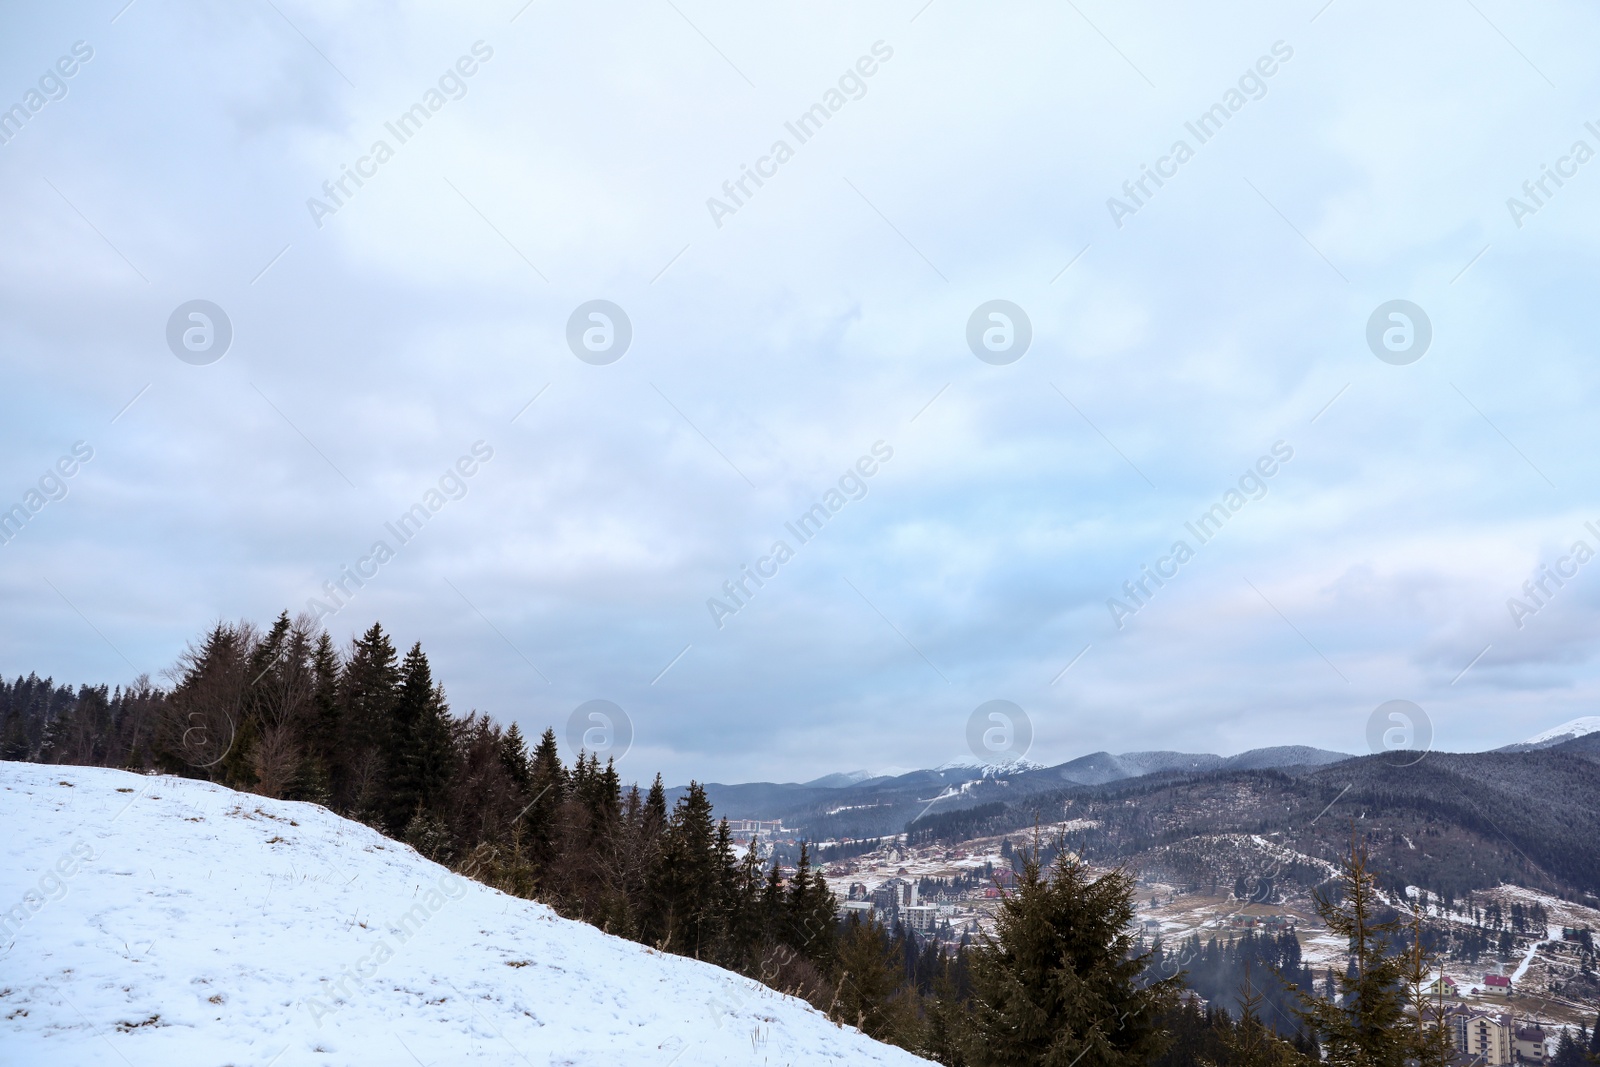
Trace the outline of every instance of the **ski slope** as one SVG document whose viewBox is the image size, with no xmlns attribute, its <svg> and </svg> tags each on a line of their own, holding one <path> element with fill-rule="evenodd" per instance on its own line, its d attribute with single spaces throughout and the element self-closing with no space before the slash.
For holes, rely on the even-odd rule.
<svg viewBox="0 0 1600 1067">
<path fill-rule="evenodd" d="M 370 829 L 310 804 L 273 801 L 200 782 L 101 769 L 0 763 L 0 1049 L 0 1064 L 127 1064 L 133 1067 L 462 1064 L 627 1067 L 784 1064 L 800 1067 L 925 1064 L 922 1060 L 834 1024 L 804 1003 L 708 964 L 661 954 L 457 876 Z"/>
</svg>

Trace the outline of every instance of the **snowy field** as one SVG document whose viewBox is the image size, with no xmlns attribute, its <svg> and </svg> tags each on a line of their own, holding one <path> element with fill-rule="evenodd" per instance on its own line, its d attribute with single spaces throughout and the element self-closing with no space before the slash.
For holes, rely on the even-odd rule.
<svg viewBox="0 0 1600 1067">
<path fill-rule="evenodd" d="M 0 923 L 0 1064 L 127 1064 L 131 1067 L 500 1064 L 666 1067 L 670 1065 L 913 1065 L 927 1062 L 835 1025 L 807 1005 L 710 965 L 654 952 L 454 875 L 370 829 L 308 804 L 273 801 L 199 782 L 100 769 L 0 763 Z"/>
</svg>

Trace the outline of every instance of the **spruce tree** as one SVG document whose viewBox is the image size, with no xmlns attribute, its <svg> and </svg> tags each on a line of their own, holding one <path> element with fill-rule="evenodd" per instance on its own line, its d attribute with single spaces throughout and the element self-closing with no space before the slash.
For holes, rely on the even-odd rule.
<svg viewBox="0 0 1600 1067">
<path fill-rule="evenodd" d="M 663 945 L 670 951 L 699 958 L 716 944 L 720 935 L 715 898 L 719 877 L 711 805 L 700 783 L 691 782 L 687 791 L 678 801 L 669 819 L 658 863 L 659 876 L 656 881 L 664 915 Z"/>
<path fill-rule="evenodd" d="M 1587 1067 L 1585 1052 L 1568 1027 L 1563 1027 L 1554 1055 L 1551 1060 L 1551 1067 Z"/>
<path fill-rule="evenodd" d="M 965 1050 L 970 1019 L 957 979 L 957 972 L 966 960 L 964 950 L 958 947 L 955 957 L 941 955 L 939 971 L 933 982 L 931 998 L 928 1002 L 920 1045 L 915 1051 L 947 1067 L 966 1067 L 967 1061 Z"/>
<path fill-rule="evenodd" d="M 972 1014 L 966 1052 L 974 1067 L 1033 1065 L 1100 1067 L 1140 1067 L 1160 1053 L 1165 1039 L 1158 1021 L 1175 996 L 1176 979 L 1166 978 L 1145 986 L 1139 983 L 1149 957 L 1134 954 L 1134 939 L 1128 930 L 1133 918 L 1134 878 L 1122 868 L 1094 878 L 1085 864 L 1062 846 L 1047 877 L 1041 870 L 1038 847 L 1026 852 L 1016 890 L 1001 903 L 993 936 L 971 954 Z"/>
<path fill-rule="evenodd" d="M 287 650 L 291 625 L 286 611 L 282 611 L 265 635 L 254 641 L 244 664 L 241 712 L 234 743 L 221 764 L 224 783 L 236 789 L 261 791 L 270 796 L 281 795 L 280 783 L 274 780 L 264 783 L 258 771 L 258 751 L 269 716 L 274 715 L 281 685 L 277 676 L 281 671 L 281 660 Z"/>
<path fill-rule="evenodd" d="M 527 793 L 531 780 L 531 765 L 526 745 L 517 723 L 513 722 L 501 738 L 499 746 L 499 756 L 508 775 L 520 792 Z"/>
<path fill-rule="evenodd" d="M 729 944 L 724 954 L 727 967 L 747 973 L 757 962 L 766 930 L 762 905 L 764 875 L 758 844 L 752 841 L 739 863 L 734 881 L 734 890 L 730 899 L 727 937 Z"/>
<path fill-rule="evenodd" d="M 342 744 L 341 706 L 339 697 L 340 661 L 331 637 L 326 631 L 320 631 L 310 656 L 311 684 L 311 702 L 304 735 L 306 766 L 299 778 L 301 798 L 327 805 L 332 804 L 346 775 Z"/>
<path fill-rule="evenodd" d="M 1445 1015 L 1442 975 L 1440 981 L 1430 989 L 1430 982 L 1438 957 L 1427 950 L 1421 912 L 1417 910 L 1412 912 L 1410 945 L 1403 957 L 1403 979 L 1407 1004 L 1410 1012 L 1412 1046 L 1408 1055 L 1416 1067 L 1448 1067 L 1457 1055 L 1453 1037 Z"/>
<path fill-rule="evenodd" d="M 831 962 L 835 951 L 837 916 L 836 903 L 821 871 L 811 868 L 807 842 L 802 842 L 796 874 L 790 881 L 785 902 L 785 938 L 791 946 L 813 961 L 825 965 Z"/>
<path fill-rule="evenodd" d="M 417 815 L 437 814 L 453 768 L 453 746 L 451 741 L 448 707 L 442 690 L 434 684 L 428 659 L 417 642 L 407 654 L 401 668 L 401 679 L 386 736 L 386 788 L 382 806 L 385 823 L 393 833 L 402 833 Z"/>
<path fill-rule="evenodd" d="M 248 627 L 218 623 L 207 633 L 198 646 L 190 645 L 179 660 L 179 679 L 166 704 L 153 744 L 157 768 L 171 773 L 202 776 L 215 781 L 225 777 L 220 766 L 232 750 L 241 724 L 250 638 Z"/>
<path fill-rule="evenodd" d="M 530 796 L 522 816 L 527 836 L 529 851 L 536 868 L 546 868 L 557 860 L 554 851 L 557 817 L 566 795 L 568 775 L 560 760 L 554 730 L 547 727 L 535 749 L 531 765 L 529 790 Z"/>
<path fill-rule="evenodd" d="M 1300 1016 L 1319 1039 L 1329 1067 L 1405 1067 L 1407 1057 L 1423 1044 L 1406 1006 L 1407 959 L 1397 946 L 1401 926 L 1397 920 L 1379 918 L 1386 908 L 1378 892 L 1365 848 L 1352 841 L 1350 852 L 1341 869 L 1339 901 L 1319 891 L 1313 893 L 1314 906 L 1331 933 L 1347 941 L 1349 964 L 1346 974 L 1336 977 L 1336 999 L 1323 999 L 1301 992 Z"/>
<path fill-rule="evenodd" d="M 377 622 L 353 642 L 340 682 L 340 698 L 344 732 L 343 747 L 347 755 L 348 778 L 343 784 L 346 795 L 336 798 L 343 808 L 363 820 L 381 820 L 386 770 L 386 756 L 390 743 L 389 730 L 401 679 L 394 647 Z"/>
<path fill-rule="evenodd" d="M 837 976 L 830 1016 L 878 1040 L 912 1046 L 914 1035 L 909 1033 L 916 1021 L 915 1008 L 904 993 L 903 954 L 901 943 L 891 938 L 882 924 L 852 915 L 846 922 L 839 941 Z"/>
<path fill-rule="evenodd" d="M 619 823 L 622 796 L 619 777 L 612 758 L 608 758 L 604 771 L 596 770 L 593 776 L 593 797 L 591 805 L 594 832 L 600 840 L 608 842 L 614 837 Z M 597 768 L 597 757 L 591 756 L 592 766 Z"/>
<path fill-rule="evenodd" d="M 664 830 L 667 819 L 667 810 L 664 787 L 661 776 L 658 772 L 646 797 L 644 812 L 644 823 L 647 835 L 658 835 Z"/>
<path fill-rule="evenodd" d="M 1214 1060 L 1201 1060 L 1204 1067 L 1309 1067 L 1310 1061 L 1262 1019 L 1261 1011 L 1266 999 L 1251 980 L 1248 971 L 1239 996 L 1239 1020 L 1233 1023 L 1225 1014 L 1220 1017 L 1217 1027 L 1222 1053 Z"/>
<path fill-rule="evenodd" d="M 739 916 L 740 869 L 734 850 L 728 821 L 724 818 L 718 821 L 716 837 L 713 847 L 715 884 L 715 921 L 718 932 L 718 940 L 713 958 L 719 965 L 736 968 L 740 965 L 739 955 L 732 939 L 732 930 Z"/>
<path fill-rule="evenodd" d="M 783 904 L 784 922 L 779 935 L 781 939 L 804 954 L 810 955 L 810 940 L 816 933 L 810 907 L 810 863 L 807 843 L 802 841 L 795 874 L 788 882 Z"/>
<path fill-rule="evenodd" d="M 770 866 L 766 868 L 762 883 L 757 907 L 762 933 L 762 950 L 764 951 L 779 940 L 785 919 L 784 904 L 784 887 L 779 861 L 774 849 Z"/>
</svg>

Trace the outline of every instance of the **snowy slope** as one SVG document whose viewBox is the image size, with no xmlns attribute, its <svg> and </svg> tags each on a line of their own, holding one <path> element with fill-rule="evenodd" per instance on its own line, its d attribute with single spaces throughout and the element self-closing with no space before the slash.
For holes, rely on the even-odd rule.
<svg viewBox="0 0 1600 1067">
<path fill-rule="evenodd" d="M 1522 742 L 1504 747 L 1495 751 L 1524 751 L 1552 747 L 1573 739 L 1600 731 L 1600 716 L 1586 716 L 1577 718 L 1528 738 Z"/>
<path fill-rule="evenodd" d="M 806 1004 L 709 965 L 657 953 L 456 876 L 371 830 L 313 805 L 273 801 L 199 782 L 103 769 L 0 764 L 0 923 L 0 1064 L 255 1065 L 420 1064 L 645 1065 L 913 1065 L 927 1062 L 834 1025 Z"/>
</svg>

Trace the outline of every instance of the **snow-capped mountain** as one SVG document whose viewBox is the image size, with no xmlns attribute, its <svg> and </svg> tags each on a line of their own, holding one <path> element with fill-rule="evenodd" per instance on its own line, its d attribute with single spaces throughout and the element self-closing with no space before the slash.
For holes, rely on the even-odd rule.
<svg viewBox="0 0 1600 1067">
<path fill-rule="evenodd" d="M 373 830 L 310 804 L 275 801 L 192 780 L 95 768 L 0 763 L 0 823 L 7 833 L 0 869 L 0 1062 L 23 1064 L 232 1064 L 236 1065 L 478 1063 L 809 1065 L 872 1064 L 907 1067 L 927 1062 L 835 1024 L 806 1004 L 709 964 L 653 951 L 453 874 Z"/>
<path fill-rule="evenodd" d="M 1021 757 L 1012 757 L 997 761 L 984 761 L 970 757 L 965 757 L 946 762 L 933 769 L 936 774 L 954 770 L 971 771 L 982 777 L 999 777 L 1031 770 L 1043 769 L 1046 765 Z"/>
<path fill-rule="evenodd" d="M 1502 747 L 1496 751 L 1517 752 L 1552 747 L 1582 736 L 1600 732 L 1600 716 L 1583 716 L 1542 732 L 1515 744 Z"/>
</svg>

